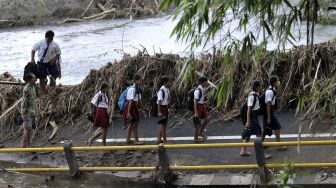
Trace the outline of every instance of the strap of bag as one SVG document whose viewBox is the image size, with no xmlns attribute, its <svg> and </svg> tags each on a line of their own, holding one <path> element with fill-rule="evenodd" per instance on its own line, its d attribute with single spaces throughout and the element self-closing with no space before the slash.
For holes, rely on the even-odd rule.
<svg viewBox="0 0 336 188">
<path fill-rule="evenodd" d="M 43 54 L 40 60 L 41 63 L 43 63 L 45 57 L 49 47 L 50 43 L 47 43 L 47 48 L 45 49 Z"/>
</svg>

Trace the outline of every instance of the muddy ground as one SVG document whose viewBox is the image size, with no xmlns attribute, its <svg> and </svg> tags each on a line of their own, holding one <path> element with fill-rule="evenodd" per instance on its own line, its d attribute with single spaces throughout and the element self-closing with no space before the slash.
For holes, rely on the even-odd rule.
<svg viewBox="0 0 336 188">
<path fill-rule="evenodd" d="M 112 151 L 110 152 L 76 152 L 76 156 L 79 166 L 87 167 L 100 166 L 112 166 L 116 167 L 131 166 L 157 166 L 158 162 L 157 151 Z M 171 165 L 200 165 L 223 164 L 254 164 L 255 160 L 254 156 L 245 158 L 239 156 L 239 148 L 227 148 L 223 149 L 168 150 Z M 33 147 L 50 147 L 63 146 L 63 142 L 67 140 L 72 142 L 74 146 L 87 146 L 85 142 L 93 133 L 96 129 L 89 129 L 89 123 L 85 118 L 75 123 L 75 126 L 67 125 L 61 128 L 58 135 L 51 141 L 47 141 L 49 136 L 52 131 L 50 127 L 47 127 L 46 131 L 42 131 L 33 138 Z M 270 163 L 283 163 L 287 158 L 292 162 L 334 162 L 336 154 L 335 150 L 331 149 L 335 146 L 323 146 L 319 147 L 307 147 L 299 149 L 295 147 L 290 147 L 286 152 L 279 152 L 274 148 L 267 149 L 268 153 L 274 156 L 266 162 Z M 19 162 L 20 163 L 29 163 L 25 167 L 36 167 L 36 165 L 46 165 L 56 167 L 67 167 L 67 164 L 64 153 L 58 153 L 44 152 L 46 153 L 9 154 L 1 155 L 2 160 Z M 216 115 L 212 114 L 213 121 L 207 129 L 207 136 L 233 136 L 240 135 L 242 130 L 242 126 L 239 120 L 226 122 L 222 121 L 216 121 Z M 182 124 L 180 124 L 181 115 L 186 111 L 181 111 L 171 117 L 168 130 L 168 137 L 191 137 L 193 132 L 191 121 L 187 120 Z M 258 171 L 252 170 L 242 170 L 216 171 L 210 170 L 208 171 L 184 171 L 176 172 L 180 182 L 186 181 L 191 176 L 199 174 L 231 175 L 236 174 L 243 175 L 254 174 Z M 283 126 L 283 134 L 297 134 L 299 130 L 297 119 L 292 111 L 288 111 L 279 113 L 279 117 Z M 127 177 L 138 181 L 158 183 L 156 172 L 107 172 L 116 176 Z M 335 124 L 335 120 L 323 124 L 317 121 L 309 128 L 310 121 L 302 123 L 302 133 L 331 133 Z M 158 128 L 154 118 L 143 118 L 140 125 L 139 132 L 141 138 L 157 137 Z M 124 138 L 126 131 L 123 124 L 120 120 L 115 119 L 109 128 L 108 133 L 108 138 Z M 297 172 L 305 172 L 312 175 L 321 174 L 322 178 L 317 180 L 322 182 L 328 179 L 325 174 L 332 176 L 333 170 L 314 169 L 310 170 L 297 169 Z M 21 137 L 4 142 L 5 147 L 19 147 Z M 209 140 L 204 143 L 220 143 L 241 142 L 240 138 L 231 140 Z M 122 142 L 108 142 L 108 145 L 127 145 Z M 173 144 L 190 143 L 194 143 L 191 141 L 172 141 Z M 322 140 L 327 138 L 302 138 L 302 140 Z M 95 142 L 94 146 L 100 146 L 101 142 Z M 284 141 L 295 140 L 297 139 L 283 139 Z M 147 146 L 155 142 L 146 142 Z M 268 139 L 268 141 L 274 141 L 274 139 Z M 276 173 L 280 171 L 272 169 Z"/>
</svg>

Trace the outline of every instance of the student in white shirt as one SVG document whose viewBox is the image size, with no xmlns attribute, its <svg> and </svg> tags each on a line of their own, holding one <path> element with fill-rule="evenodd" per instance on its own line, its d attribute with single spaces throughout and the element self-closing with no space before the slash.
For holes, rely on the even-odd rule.
<svg viewBox="0 0 336 188">
<path fill-rule="evenodd" d="M 204 131 L 206 127 L 210 120 L 209 117 L 209 113 L 207 109 L 205 98 L 205 88 L 209 87 L 208 78 L 204 76 L 202 76 L 198 79 L 199 85 L 195 90 L 194 93 L 194 127 L 195 125 L 194 140 L 196 142 L 200 142 L 205 140 L 206 138 L 204 134 Z M 204 120 L 203 124 L 202 120 Z"/>
<path fill-rule="evenodd" d="M 247 99 L 247 114 L 246 125 L 245 127 L 250 131 L 248 136 L 245 137 L 244 143 L 248 143 L 251 135 L 256 135 L 257 137 L 261 137 L 262 133 L 261 127 L 258 120 L 258 110 L 260 109 L 259 98 L 259 94 L 261 91 L 261 83 L 259 80 L 255 80 L 252 84 L 252 91 L 249 95 Z M 240 154 L 242 156 L 249 156 L 252 154 L 246 150 L 246 147 L 242 147 Z"/>
<path fill-rule="evenodd" d="M 162 86 L 157 93 L 157 107 L 158 111 L 157 112 L 157 116 L 161 119 L 159 119 L 158 123 L 160 126 L 160 132 L 157 141 L 157 143 L 161 143 L 162 142 L 165 144 L 169 143 L 168 142 L 166 136 L 166 128 L 170 111 L 169 105 L 170 99 L 170 89 L 172 85 L 172 81 L 170 77 L 165 75 L 160 78 L 161 83 L 163 84 Z"/>
<path fill-rule="evenodd" d="M 264 130 L 262 136 L 262 141 L 264 141 L 266 135 L 265 133 L 265 129 L 270 128 L 271 130 L 275 130 L 276 141 L 280 143 L 280 135 L 281 125 L 276 115 L 275 116 L 276 104 L 276 92 L 280 86 L 280 81 L 278 77 L 276 76 L 271 76 L 270 81 L 270 85 L 267 89 L 265 93 L 265 100 L 267 113 L 268 114 L 264 115 L 263 122 L 263 126 Z M 278 148 L 279 151 L 288 149 L 284 146 Z"/>
<path fill-rule="evenodd" d="M 137 145 L 141 145 L 145 143 L 140 141 L 139 142 L 138 131 L 138 127 L 140 118 L 140 114 L 139 109 L 143 106 L 141 101 L 142 97 L 142 94 L 140 86 L 142 85 L 142 80 L 141 76 L 136 74 L 134 77 L 134 85 L 128 88 L 126 98 L 127 102 L 124 112 L 123 110 L 122 119 L 125 121 L 130 121 L 130 125 L 128 127 L 126 139 L 126 143 L 130 144 L 133 143 Z M 132 132 L 135 139 L 134 142 L 131 138 Z"/>
<path fill-rule="evenodd" d="M 108 94 L 110 87 L 107 83 L 102 83 L 101 88 L 101 90 L 95 95 L 91 101 L 91 103 L 95 106 L 92 108 L 96 108 L 96 112 L 94 120 L 94 127 L 98 127 L 99 129 L 93 136 L 93 137 L 89 139 L 89 146 L 91 146 L 94 141 L 99 137 L 102 136 L 102 142 L 103 146 L 106 146 L 106 138 L 107 130 L 110 124 L 109 119 L 109 115 L 108 111 L 109 107 L 109 99 L 110 101 Z"/>
<path fill-rule="evenodd" d="M 48 31 L 47 31 L 45 35 L 45 39 L 35 43 L 32 49 L 31 56 L 31 62 L 35 64 L 35 52 L 38 52 L 37 57 L 38 55 L 38 62 L 37 60 L 38 70 L 38 77 L 40 80 L 41 88 L 41 90 L 45 95 L 46 91 L 46 79 L 50 74 L 50 85 L 55 87 L 56 83 L 56 79 L 58 76 L 59 78 L 61 73 L 60 68 L 60 59 L 61 51 L 59 45 L 55 42 L 53 40 L 54 36 L 54 32 L 50 30 Z"/>
</svg>

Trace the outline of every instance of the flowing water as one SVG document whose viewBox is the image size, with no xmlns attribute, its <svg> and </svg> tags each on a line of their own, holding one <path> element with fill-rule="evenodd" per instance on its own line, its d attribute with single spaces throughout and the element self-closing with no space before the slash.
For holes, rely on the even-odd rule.
<svg viewBox="0 0 336 188">
<path fill-rule="evenodd" d="M 123 52 L 134 54 L 144 46 L 151 55 L 153 52 L 174 53 L 184 55 L 188 53 L 186 49 L 187 45 L 176 42 L 175 38 L 169 38 L 174 25 L 169 14 L 155 18 L 151 18 L 136 20 L 105 20 L 88 22 L 72 23 L 60 25 L 38 26 L 23 27 L 0 30 L 0 60 L 1 64 L 0 69 L 0 73 L 7 71 L 17 78 L 21 78 L 23 74 L 23 69 L 25 65 L 30 59 L 31 48 L 35 42 L 44 38 L 44 32 L 50 29 L 54 30 L 56 35 L 54 40 L 61 46 L 63 63 L 62 64 L 63 75 L 60 81 L 63 84 L 79 84 L 92 68 L 99 68 L 109 62 L 113 62 L 122 58 Z M 315 43 L 323 42 L 335 37 L 336 26 L 325 26 L 317 25 L 315 33 Z M 305 32 L 302 30 L 301 38 L 296 44 L 304 44 Z M 205 50 L 211 47 L 214 43 L 210 43 Z M 299 31 L 295 31 L 295 36 L 298 36 Z M 200 48 L 195 51 L 200 52 Z"/>
</svg>

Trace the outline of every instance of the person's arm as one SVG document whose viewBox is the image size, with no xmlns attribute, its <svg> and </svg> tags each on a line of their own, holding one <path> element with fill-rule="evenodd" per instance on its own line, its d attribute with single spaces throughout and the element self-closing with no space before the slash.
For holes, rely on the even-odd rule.
<svg viewBox="0 0 336 188">
<path fill-rule="evenodd" d="M 50 60 L 51 65 L 52 64 L 56 64 L 57 60 L 60 58 L 60 54 L 57 54 L 55 57 Z"/>
<path fill-rule="evenodd" d="M 22 101 L 22 106 L 21 113 L 22 117 L 24 117 L 28 115 L 28 93 L 25 89 L 23 92 Z"/>
<path fill-rule="evenodd" d="M 199 96 L 200 96 L 199 90 L 196 89 L 194 93 L 194 113 L 196 114 L 194 114 L 197 119 L 198 117 L 197 102 L 199 100 Z"/>
<path fill-rule="evenodd" d="M 250 128 L 251 120 L 251 116 L 252 108 L 250 105 L 247 110 L 247 116 L 246 127 L 249 128 Z"/>
<path fill-rule="evenodd" d="M 32 48 L 31 55 L 31 62 L 34 62 L 35 64 L 35 52 L 38 51 L 39 47 L 40 49 L 40 42 L 38 42 L 34 44 Z"/>
<path fill-rule="evenodd" d="M 128 118 L 131 117 L 130 114 L 130 110 L 133 103 L 134 102 L 133 99 L 131 100 L 129 100 L 128 103 L 127 116 Z"/>
<path fill-rule="evenodd" d="M 267 102 L 267 124 L 271 124 L 271 102 Z"/>
<path fill-rule="evenodd" d="M 161 106 L 163 101 L 163 95 L 161 90 L 159 90 L 159 92 L 157 94 L 158 102 L 157 107 L 158 113 L 157 111 L 157 116 L 160 116 L 158 117 L 162 116 Z"/>
<path fill-rule="evenodd" d="M 31 62 L 34 63 L 35 63 L 35 51 L 33 49 L 31 52 Z"/>
</svg>

